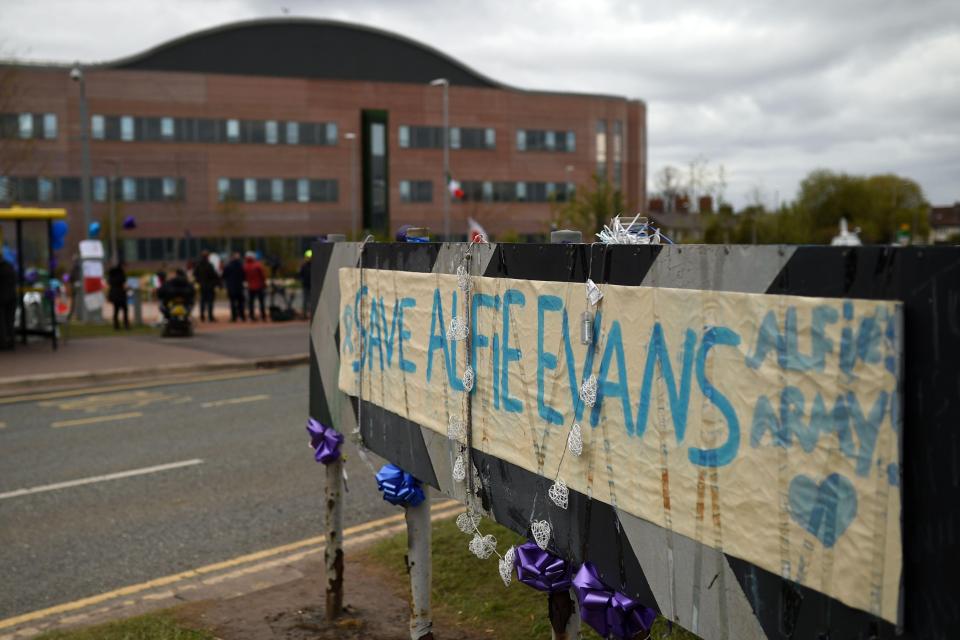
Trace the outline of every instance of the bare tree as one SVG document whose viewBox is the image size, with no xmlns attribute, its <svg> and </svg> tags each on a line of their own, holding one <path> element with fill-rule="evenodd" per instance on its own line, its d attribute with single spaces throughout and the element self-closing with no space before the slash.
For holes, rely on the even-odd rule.
<svg viewBox="0 0 960 640">
<path fill-rule="evenodd" d="M 682 192 L 680 171 L 671 165 L 666 165 L 655 175 L 655 183 L 657 190 L 663 198 L 665 202 L 665 213 L 673 213 L 676 199 Z"/>
</svg>

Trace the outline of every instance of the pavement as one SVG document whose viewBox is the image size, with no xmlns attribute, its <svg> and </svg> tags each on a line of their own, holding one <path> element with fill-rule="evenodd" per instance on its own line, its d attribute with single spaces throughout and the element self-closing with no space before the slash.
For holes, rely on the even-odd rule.
<svg viewBox="0 0 960 640">
<path fill-rule="evenodd" d="M 11 352 L 0 352 L 0 395 L 22 387 L 97 379 L 124 377 L 140 374 L 170 373 L 176 371 L 194 371 L 205 368 L 221 369 L 248 365 L 290 364 L 307 361 L 309 346 L 309 324 L 301 320 L 282 323 L 260 322 L 233 323 L 222 319 L 214 323 L 196 323 L 196 334 L 189 338 L 161 338 L 159 328 L 153 335 L 119 333 L 105 337 L 76 338 L 63 341 L 55 352 L 48 340 L 35 339 Z M 228 317 L 221 310 L 220 318 Z"/>
<path fill-rule="evenodd" d="M 28 637 L 50 627 L 86 623 L 195 598 L 225 597 L 289 580 L 296 560 L 315 557 L 323 549 L 323 467 L 314 462 L 304 427 L 308 406 L 308 367 L 300 366 L 282 369 L 211 372 L 167 383 L 159 381 L 9 396 L 0 400 L 0 472 L 0 637 Z M 372 457 L 367 465 L 349 442 L 345 445 L 348 507 L 343 512 L 349 539 L 367 536 L 382 526 L 391 532 L 402 526 L 397 510 L 381 500 L 372 476 L 382 461 Z M 208 353 L 223 355 L 214 350 L 227 343 L 214 342 Z"/>
</svg>

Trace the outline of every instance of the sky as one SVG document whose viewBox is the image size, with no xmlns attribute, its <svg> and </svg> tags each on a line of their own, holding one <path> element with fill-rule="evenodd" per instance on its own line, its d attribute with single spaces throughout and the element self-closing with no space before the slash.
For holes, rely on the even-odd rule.
<svg viewBox="0 0 960 640">
<path fill-rule="evenodd" d="M 794 199 L 802 177 L 817 168 L 862 175 L 891 172 L 917 181 L 932 204 L 960 202 L 960 2 L 956 0 L 722 0 L 702 1 L 534 0 L 278 0 L 0 0 L 0 52 L 31 60 L 97 62 L 131 55 L 183 34 L 233 21 L 284 15 L 339 19 L 393 31 L 431 45 L 493 79 L 521 88 L 615 94 L 644 100 L 648 106 L 650 191 L 656 191 L 656 174 L 668 164 L 682 169 L 695 159 L 705 160 L 715 178 L 722 165 L 726 199 L 738 206 L 759 201 L 771 207 Z"/>
</svg>

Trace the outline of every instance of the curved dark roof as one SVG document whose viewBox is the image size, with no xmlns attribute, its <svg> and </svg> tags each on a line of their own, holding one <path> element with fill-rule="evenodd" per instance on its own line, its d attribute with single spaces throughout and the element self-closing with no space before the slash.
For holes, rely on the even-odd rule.
<svg viewBox="0 0 960 640">
<path fill-rule="evenodd" d="M 103 66 L 117 69 L 166 71 L 413 83 L 421 84 L 440 77 L 448 78 L 450 84 L 494 88 L 506 88 L 436 49 L 400 35 L 364 26 L 329 20 L 294 18 L 278 18 L 234 23 L 190 34 L 170 41 L 137 55 L 107 63 Z"/>
</svg>

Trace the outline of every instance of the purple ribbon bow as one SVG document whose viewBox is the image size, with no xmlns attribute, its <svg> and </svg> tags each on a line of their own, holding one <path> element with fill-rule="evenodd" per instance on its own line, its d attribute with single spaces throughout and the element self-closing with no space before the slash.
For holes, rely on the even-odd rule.
<svg viewBox="0 0 960 640">
<path fill-rule="evenodd" d="M 536 543 L 528 541 L 516 548 L 515 564 L 519 581 L 538 590 L 551 593 L 567 590 L 571 585 L 571 574 L 569 566 L 564 559 L 543 550 Z"/>
<path fill-rule="evenodd" d="M 656 617 L 656 612 L 644 606 L 638 601 L 606 587 L 601 581 L 593 564 L 585 561 L 574 578 L 573 584 L 577 592 L 582 620 L 592 627 L 603 637 L 613 636 L 623 639 L 631 639 L 639 633 L 649 631 Z"/>
<path fill-rule="evenodd" d="M 324 425 L 312 418 L 309 418 L 306 428 L 310 436 L 310 443 L 315 451 L 315 460 L 323 464 L 329 464 L 339 459 L 341 455 L 340 447 L 344 441 L 344 436 L 333 428 Z"/>
<path fill-rule="evenodd" d="M 378 487 L 383 494 L 383 499 L 392 504 L 403 506 L 418 506 L 425 498 L 419 480 L 395 465 L 391 464 L 385 464 L 376 475 Z"/>
</svg>

